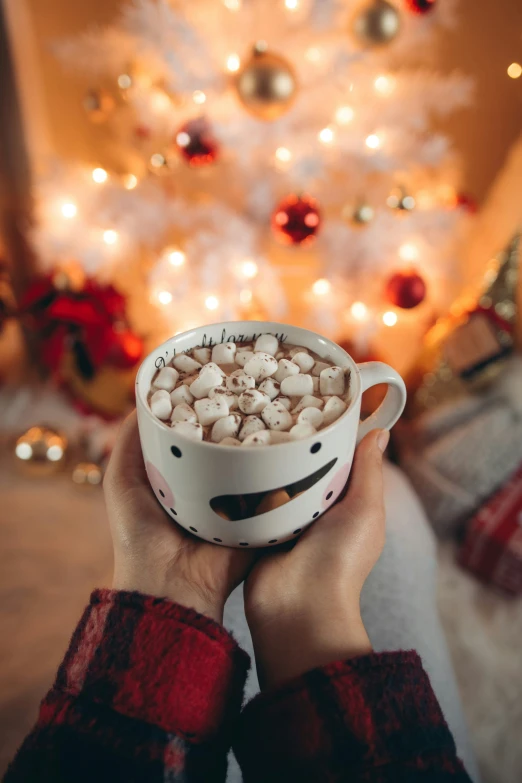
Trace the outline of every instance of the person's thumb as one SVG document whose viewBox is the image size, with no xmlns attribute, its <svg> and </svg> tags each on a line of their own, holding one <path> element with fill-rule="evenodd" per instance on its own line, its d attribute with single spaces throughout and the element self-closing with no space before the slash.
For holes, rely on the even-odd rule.
<svg viewBox="0 0 522 783">
<path fill-rule="evenodd" d="M 351 473 L 348 491 L 340 506 L 344 506 L 350 511 L 350 515 L 359 518 L 377 514 L 384 519 L 383 481 L 382 468 L 383 454 L 389 440 L 389 432 L 385 430 L 373 430 L 364 438 L 357 448 Z"/>
</svg>

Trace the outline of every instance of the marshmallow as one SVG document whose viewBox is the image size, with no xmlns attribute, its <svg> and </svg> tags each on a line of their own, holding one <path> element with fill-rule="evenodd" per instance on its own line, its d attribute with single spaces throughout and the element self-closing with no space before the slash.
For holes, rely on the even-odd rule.
<svg viewBox="0 0 522 783">
<path fill-rule="evenodd" d="M 243 441 L 242 446 L 264 446 L 270 444 L 270 434 L 271 434 L 269 430 L 260 430 L 260 431 L 252 433 L 246 437 Z"/>
<path fill-rule="evenodd" d="M 159 372 L 154 380 L 152 385 L 157 389 L 165 390 L 169 392 L 173 390 L 175 387 L 179 377 L 179 373 L 174 367 L 163 367 Z"/>
<path fill-rule="evenodd" d="M 248 360 L 244 367 L 245 373 L 252 376 L 256 382 L 262 381 L 268 377 L 272 376 L 278 369 L 278 364 L 276 359 L 268 353 L 262 352 L 257 352 L 252 358 Z"/>
<path fill-rule="evenodd" d="M 307 373 L 311 370 L 315 363 L 315 359 L 307 353 L 300 351 L 294 355 L 292 361 L 299 366 L 301 372 Z"/>
<path fill-rule="evenodd" d="M 224 399 L 228 406 L 230 412 L 238 408 L 238 397 L 234 394 L 223 387 L 218 386 L 211 389 L 208 395 L 210 399 L 214 399 L 219 398 Z"/>
<path fill-rule="evenodd" d="M 286 442 L 290 441 L 290 434 L 287 432 L 276 430 L 270 430 L 270 444 L 275 445 Z"/>
<path fill-rule="evenodd" d="M 292 427 L 290 431 L 290 438 L 293 440 L 299 440 L 315 434 L 317 432 L 315 428 L 309 423 L 299 423 Z"/>
<path fill-rule="evenodd" d="M 211 349 L 207 347 L 201 347 L 199 348 L 195 348 L 192 353 L 195 360 L 203 365 L 207 364 L 211 359 Z"/>
<path fill-rule="evenodd" d="M 204 426 L 214 424 L 217 420 L 229 415 L 228 404 L 222 399 L 209 399 L 208 397 L 203 399 L 198 400 L 193 404 L 200 424 Z"/>
<path fill-rule="evenodd" d="M 292 416 L 283 404 L 280 401 L 276 400 L 267 405 L 262 412 L 262 418 L 269 429 L 282 431 L 289 430 L 293 423 Z"/>
<path fill-rule="evenodd" d="M 272 335 L 268 334 L 263 334 L 258 337 L 254 346 L 254 352 L 264 352 L 274 357 L 277 352 L 279 347 L 279 342 L 277 338 Z"/>
<path fill-rule="evenodd" d="M 186 354 L 180 354 L 174 358 L 173 363 L 174 367 L 181 372 L 187 373 L 191 373 L 202 368 L 202 364 Z"/>
<path fill-rule="evenodd" d="M 238 436 L 239 440 L 243 441 L 250 435 L 265 429 L 265 425 L 263 421 L 258 417 L 254 415 L 250 415 L 245 418 L 242 427 Z"/>
<path fill-rule="evenodd" d="M 313 407 L 318 409 L 322 409 L 324 405 L 323 399 L 310 395 L 304 395 L 301 399 L 295 408 L 293 409 L 292 413 L 297 414 L 306 408 Z"/>
<path fill-rule="evenodd" d="M 261 382 L 258 389 L 268 395 L 272 402 L 278 395 L 280 390 L 280 384 L 272 378 L 268 378 Z"/>
<path fill-rule="evenodd" d="M 260 413 L 271 401 L 269 395 L 257 389 L 253 389 L 242 393 L 239 397 L 238 403 L 241 411 L 246 414 L 251 414 Z"/>
<path fill-rule="evenodd" d="M 166 420 L 170 417 L 172 410 L 172 405 L 169 393 L 165 390 L 157 390 L 152 396 L 150 400 L 150 408 L 153 414 L 158 418 L 162 420 Z"/>
<path fill-rule="evenodd" d="M 323 426 L 327 426 L 339 418 L 347 409 L 347 405 L 343 400 L 336 396 L 332 396 L 325 404 L 323 412 Z"/>
<path fill-rule="evenodd" d="M 214 346 L 212 350 L 212 361 L 218 364 L 228 364 L 233 363 L 237 348 L 236 343 L 231 342 L 219 344 Z"/>
<path fill-rule="evenodd" d="M 323 415 L 321 411 L 316 407 L 305 407 L 299 414 L 297 420 L 297 424 L 311 424 L 316 430 L 320 428 L 323 422 Z"/>
<path fill-rule="evenodd" d="M 327 369 L 322 370 L 320 374 L 320 391 L 322 395 L 329 395 L 331 396 L 344 394 L 345 388 L 345 378 L 343 368 L 334 366 Z"/>
<path fill-rule="evenodd" d="M 208 396 L 211 389 L 215 387 L 222 386 L 223 382 L 223 375 L 219 367 L 212 363 L 210 363 L 202 368 L 197 378 L 190 386 L 190 391 L 198 400 Z"/>
<path fill-rule="evenodd" d="M 171 420 L 172 422 L 177 421 L 182 421 L 197 422 L 197 417 L 194 411 L 187 403 L 181 403 L 175 407 L 172 413 Z"/>
<path fill-rule="evenodd" d="M 221 367 L 216 363 L 211 361 L 206 364 L 202 369 L 203 370 L 208 370 L 212 369 L 213 370 L 221 375 L 221 377 L 226 377 L 227 373 L 225 373 Z"/>
<path fill-rule="evenodd" d="M 247 375 L 244 371 L 238 371 L 229 376 L 226 381 L 226 386 L 228 390 L 236 394 L 240 394 L 245 391 L 255 388 L 255 380 L 251 375 Z"/>
<path fill-rule="evenodd" d="M 293 375 L 297 375 L 300 371 L 299 366 L 295 364 L 291 361 L 286 359 L 281 359 L 278 363 L 277 371 L 274 376 L 275 380 L 281 383 L 284 379 Z"/>
<path fill-rule="evenodd" d="M 190 405 L 194 402 L 194 397 L 190 391 L 189 387 L 187 385 L 183 384 L 173 391 L 171 392 L 170 397 L 172 405 L 175 406 L 182 403 L 186 403 Z"/>
<path fill-rule="evenodd" d="M 289 350 L 289 357 L 293 360 L 294 357 L 299 353 L 303 353 L 308 354 L 308 350 L 305 348 L 301 346 L 295 346 Z"/>
<path fill-rule="evenodd" d="M 203 428 L 199 423 L 195 423 L 184 421 L 176 421 L 172 423 L 172 430 L 186 438 L 193 441 L 203 441 Z"/>
<path fill-rule="evenodd" d="M 216 443 L 220 443 L 225 438 L 235 438 L 238 434 L 242 421 L 240 414 L 231 414 L 216 421 L 213 426 L 211 436 L 211 440 Z"/>
<path fill-rule="evenodd" d="M 312 370 L 312 375 L 316 376 L 320 376 L 321 372 L 326 369 L 330 367 L 331 365 L 327 363 L 319 361 L 317 361 L 314 366 Z"/>
<path fill-rule="evenodd" d="M 301 397 L 305 395 L 311 395 L 313 391 L 313 384 L 311 375 L 299 373 L 299 374 L 286 377 L 281 383 L 281 391 L 283 395 Z"/>
<path fill-rule="evenodd" d="M 241 446 L 241 442 L 237 439 L 233 437 L 225 437 L 221 442 L 220 440 L 220 445 L 227 446 Z"/>
<path fill-rule="evenodd" d="M 241 349 L 237 351 L 235 358 L 235 362 L 239 367 L 243 368 L 249 359 L 253 358 L 254 354 L 253 351 L 245 349 Z"/>
<path fill-rule="evenodd" d="M 349 385 L 349 372 L 327 360 L 315 361 L 309 350 L 301 346 L 287 348 L 272 334 L 262 334 L 252 343 L 244 343 L 238 347 L 235 343 L 221 343 L 212 347 L 202 346 L 174 357 L 173 364 L 158 371 L 151 385 L 150 407 L 153 414 L 189 438 L 232 446 L 274 445 L 308 437 L 337 420 L 347 410 L 348 404 L 343 400 Z"/>
</svg>

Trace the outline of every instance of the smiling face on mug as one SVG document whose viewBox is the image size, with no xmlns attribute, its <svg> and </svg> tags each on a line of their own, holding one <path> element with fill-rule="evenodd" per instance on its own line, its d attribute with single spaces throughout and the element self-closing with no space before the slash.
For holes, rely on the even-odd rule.
<svg viewBox="0 0 522 783">
<path fill-rule="evenodd" d="M 306 330 L 275 323 L 244 322 L 207 326 L 172 338 L 146 358 L 138 375 L 137 403 L 141 442 L 151 486 L 159 502 L 173 519 L 199 537 L 228 546 L 269 546 L 292 538 L 315 520 L 339 497 L 348 477 L 359 430 L 360 399 L 363 387 L 385 382 L 395 385 L 397 396 L 379 409 L 381 418 L 374 426 L 390 426 L 400 413 L 405 400 L 402 381 L 390 368 L 375 363 L 363 369 L 368 382 L 350 357 L 334 343 Z M 159 415 L 151 408 L 154 397 L 164 403 Z"/>
</svg>

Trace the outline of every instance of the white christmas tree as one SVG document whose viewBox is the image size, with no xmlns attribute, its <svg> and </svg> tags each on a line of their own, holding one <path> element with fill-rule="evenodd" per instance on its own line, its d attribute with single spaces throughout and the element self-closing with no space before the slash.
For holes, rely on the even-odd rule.
<svg viewBox="0 0 522 783">
<path fill-rule="evenodd" d="M 294 321 L 339 339 L 346 336 L 364 350 L 375 333 L 401 323 L 408 328 L 447 309 L 458 283 L 458 252 L 467 220 L 465 208 L 458 208 L 459 169 L 448 138 L 432 129 L 432 121 L 468 104 L 473 89 L 469 79 L 456 74 L 444 75 L 419 67 L 437 26 L 450 26 L 454 18 L 454 0 L 129 0 L 111 28 L 90 30 L 82 39 L 60 43 L 59 54 L 69 65 L 87 72 L 93 85 L 84 102 L 91 121 L 106 122 L 111 137 L 110 166 L 93 160 L 75 166 L 54 164 L 38 187 L 38 220 L 34 240 L 43 264 L 49 268 L 75 260 L 91 275 L 115 282 L 130 295 L 132 323 L 155 340 L 208 321 L 258 317 Z"/>
</svg>

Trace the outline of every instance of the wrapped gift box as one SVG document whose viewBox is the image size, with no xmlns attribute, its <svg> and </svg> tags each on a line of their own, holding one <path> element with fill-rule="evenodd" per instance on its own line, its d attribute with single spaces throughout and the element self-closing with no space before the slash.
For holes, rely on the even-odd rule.
<svg viewBox="0 0 522 783">
<path fill-rule="evenodd" d="M 522 594 L 522 465 L 510 481 L 481 508 L 480 512 L 470 521 L 464 543 L 460 551 L 459 560 L 464 567 L 486 582 L 514 595 Z"/>
</svg>

